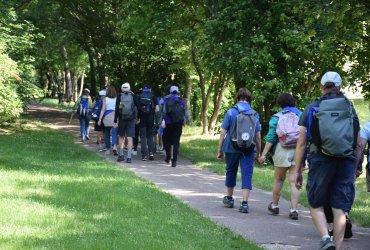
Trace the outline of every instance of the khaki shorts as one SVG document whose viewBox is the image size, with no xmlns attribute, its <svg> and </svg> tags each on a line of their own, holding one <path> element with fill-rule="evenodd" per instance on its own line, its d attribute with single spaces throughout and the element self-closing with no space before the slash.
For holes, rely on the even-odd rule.
<svg viewBox="0 0 370 250">
<path fill-rule="evenodd" d="M 280 141 L 276 146 L 275 152 L 272 158 L 273 160 L 274 166 L 279 167 L 291 167 L 295 165 L 294 159 L 295 153 L 295 148 L 286 148 L 282 147 Z"/>
</svg>

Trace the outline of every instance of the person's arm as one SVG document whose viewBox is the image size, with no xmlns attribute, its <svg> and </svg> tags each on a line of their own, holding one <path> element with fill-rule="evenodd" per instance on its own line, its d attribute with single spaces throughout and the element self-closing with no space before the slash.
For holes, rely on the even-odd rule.
<svg viewBox="0 0 370 250">
<path fill-rule="evenodd" d="M 258 131 L 257 136 L 257 146 L 256 144 L 257 150 L 256 155 L 257 159 L 259 158 L 261 150 L 261 133 L 262 132 Z"/>
<path fill-rule="evenodd" d="M 120 94 L 119 94 L 116 99 L 115 110 L 114 120 L 114 124 L 117 124 L 118 119 L 119 115 L 119 109 L 120 103 L 121 97 L 120 99 Z"/>
<path fill-rule="evenodd" d="M 226 135 L 227 131 L 226 130 L 222 128 L 220 134 L 219 140 L 218 147 L 217 159 L 222 160 L 223 158 L 222 146 L 224 142 Z"/>
<path fill-rule="evenodd" d="M 358 137 L 356 151 L 356 158 L 354 168 L 355 166 L 355 176 L 357 177 L 361 175 L 361 174 L 358 170 L 358 164 L 360 164 L 360 160 L 362 155 L 364 152 L 367 141 L 367 140 L 361 137 L 359 132 Z"/>
<path fill-rule="evenodd" d="M 264 147 L 263 151 L 260 156 L 258 161 L 261 165 L 262 164 L 265 162 L 267 153 L 270 151 L 273 145 L 273 144 L 267 141 Z"/>
<path fill-rule="evenodd" d="M 106 106 L 106 98 L 103 98 L 102 108 L 100 114 L 100 116 L 98 121 L 98 125 L 100 126 L 103 118 L 104 112 L 105 114 Z"/>
<path fill-rule="evenodd" d="M 306 127 L 302 126 L 300 126 L 300 131 L 299 136 L 296 147 L 295 156 L 295 166 L 292 173 L 296 175 L 296 181 L 295 186 L 296 184 L 297 189 L 301 189 L 302 185 L 302 167 L 305 153 L 306 149 L 306 145 L 307 141 L 306 136 Z"/>
</svg>

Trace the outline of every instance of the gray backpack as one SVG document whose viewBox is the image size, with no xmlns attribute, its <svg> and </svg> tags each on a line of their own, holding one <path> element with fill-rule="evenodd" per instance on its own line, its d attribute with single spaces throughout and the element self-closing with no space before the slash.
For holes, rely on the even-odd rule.
<svg viewBox="0 0 370 250">
<path fill-rule="evenodd" d="M 352 106 L 348 99 L 343 96 L 342 97 L 329 99 L 321 99 L 317 111 L 313 115 L 313 122 L 311 127 L 312 139 L 313 143 L 317 146 L 323 154 L 336 157 L 345 157 L 351 155 L 354 150 L 353 146 L 355 141 L 354 134 L 354 126 Z"/>
<path fill-rule="evenodd" d="M 256 111 L 246 112 L 240 112 L 237 106 L 233 106 L 238 110 L 239 114 L 237 115 L 236 120 L 233 126 L 230 131 L 230 136 L 231 142 L 235 149 L 240 151 L 245 154 L 251 153 L 254 149 L 256 144 L 257 136 L 257 119 L 255 116 Z"/>
<path fill-rule="evenodd" d="M 120 116 L 121 120 L 127 121 L 128 120 L 132 120 L 134 119 L 135 107 L 134 99 L 133 95 L 129 92 L 123 92 L 125 93 L 121 93 L 120 108 Z"/>
</svg>

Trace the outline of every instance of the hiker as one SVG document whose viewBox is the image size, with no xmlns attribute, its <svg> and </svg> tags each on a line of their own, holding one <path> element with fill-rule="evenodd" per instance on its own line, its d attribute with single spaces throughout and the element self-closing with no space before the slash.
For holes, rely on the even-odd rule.
<svg viewBox="0 0 370 250">
<path fill-rule="evenodd" d="M 291 94 L 283 93 L 277 99 L 277 103 L 281 109 L 278 113 L 272 116 L 269 122 L 269 129 L 266 138 L 266 143 L 263 151 L 258 161 L 261 165 L 265 162 L 267 153 L 274 147 L 275 149 L 272 157 L 274 165 L 274 181 L 272 191 L 272 201 L 268 206 L 268 210 L 274 215 L 279 215 L 279 202 L 281 193 L 288 170 L 289 172 L 289 183 L 291 191 L 291 206 L 289 214 L 289 219 L 298 220 L 298 212 L 297 208 L 300 192 L 295 185 L 295 174 L 292 173 L 295 165 L 294 158 L 296 143 L 298 139 L 299 131 L 298 120 L 302 112 L 295 107 L 295 99 Z"/>
<path fill-rule="evenodd" d="M 329 71 L 321 77 L 321 88 L 322 96 L 306 106 L 304 112 L 299 119 L 300 133 L 296 147 L 295 160 L 296 186 L 300 189 L 302 185 L 302 177 L 299 169 L 305 154 L 306 143 L 309 143 L 309 155 L 308 159 L 309 169 L 306 187 L 310 211 L 312 218 L 314 224 L 321 237 L 320 244 L 320 249 L 340 249 L 344 235 L 346 220 L 345 211 L 350 211 L 354 200 L 355 160 L 356 160 L 355 153 L 359 123 L 357 115 L 350 101 L 344 96 L 340 90 L 342 83 L 341 77 L 337 72 Z M 329 236 L 324 210 L 324 206 L 327 202 L 332 209 L 334 220 L 334 243 Z"/>
<path fill-rule="evenodd" d="M 76 112 L 79 116 L 80 126 L 81 141 L 84 142 L 90 139 L 89 135 L 90 131 L 90 126 L 91 112 L 90 110 L 92 106 L 92 100 L 89 94 L 90 90 L 86 88 L 82 91 L 82 95 L 77 99 L 75 106 Z"/>
<path fill-rule="evenodd" d="M 159 108 L 158 104 L 157 99 L 151 92 L 150 85 L 146 84 L 143 89 L 142 93 L 138 95 L 137 101 L 138 103 L 138 115 L 140 131 L 141 147 L 142 159 L 143 161 L 150 160 L 154 160 L 154 139 L 153 135 L 154 121 L 154 115 L 159 112 Z"/>
<path fill-rule="evenodd" d="M 94 121 L 95 121 L 94 130 L 95 131 L 97 132 L 97 141 L 98 147 L 99 149 L 103 149 L 105 148 L 105 144 L 100 143 L 104 140 L 104 128 L 103 124 L 99 125 L 98 124 L 99 119 L 103 104 L 103 100 L 106 94 L 106 90 L 104 89 L 99 91 L 99 98 L 94 101 L 93 106 L 92 114 L 91 116 Z"/>
<path fill-rule="evenodd" d="M 163 144 L 165 151 L 166 156 L 164 162 L 169 163 L 171 159 L 171 167 L 176 167 L 180 144 L 180 138 L 182 133 L 182 129 L 184 124 L 185 110 L 185 103 L 183 99 L 178 96 L 179 92 L 179 88 L 176 86 L 170 86 L 170 93 L 165 99 L 163 103 L 164 109 L 163 116 L 164 118 L 161 125 L 163 128 Z"/>
<path fill-rule="evenodd" d="M 126 162 L 131 164 L 132 160 L 132 156 L 133 138 L 135 135 L 135 123 L 138 121 L 137 116 L 137 101 L 135 96 L 130 88 L 130 84 L 126 82 L 122 84 L 121 88 L 121 92 L 117 99 L 115 106 L 116 106 L 116 111 L 114 117 L 114 126 L 118 127 L 119 143 L 119 155 L 117 161 L 125 161 L 124 152 L 124 146 L 126 140 L 127 142 L 127 157 Z"/>
<path fill-rule="evenodd" d="M 249 208 L 248 201 L 250 192 L 252 189 L 252 179 L 255 155 L 259 156 L 261 149 L 260 139 L 261 137 L 261 128 L 258 113 L 251 108 L 252 94 L 247 88 L 240 88 L 236 95 L 237 103 L 225 114 L 221 129 L 218 147 L 217 159 L 222 160 L 225 152 L 226 168 L 226 179 L 225 183 L 227 194 L 223 199 L 223 204 L 230 208 L 234 208 L 234 200 L 233 196 L 237 175 L 239 165 L 240 165 L 241 175 L 242 201 L 238 211 L 245 213 L 249 213 Z M 240 137 L 235 135 L 240 133 Z"/>
<path fill-rule="evenodd" d="M 162 140 L 163 132 L 163 128 L 161 125 L 161 123 L 163 119 L 162 114 L 163 116 L 163 105 L 164 99 L 161 95 L 159 91 L 156 94 L 158 104 L 159 108 L 159 112 L 156 112 L 154 116 L 154 126 L 153 130 L 154 138 L 155 152 L 162 151 L 163 149 L 163 144 Z"/>
<path fill-rule="evenodd" d="M 110 154 L 111 144 L 111 139 L 110 141 L 111 133 L 112 131 L 112 147 L 113 145 L 112 151 L 114 155 L 117 155 L 117 129 L 114 125 L 114 117 L 116 106 L 115 107 L 117 97 L 117 93 L 114 87 L 115 86 L 109 85 L 106 91 L 106 95 L 103 99 L 103 103 L 102 108 L 98 122 L 99 127 L 100 126 L 104 126 L 105 140 L 105 148 L 99 151 L 106 151 L 106 154 Z"/>
<path fill-rule="evenodd" d="M 367 155 L 366 172 L 366 176 L 367 192 L 370 192 L 370 121 L 366 123 L 365 123 L 363 127 L 361 128 L 358 139 L 358 144 L 357 159 L 361 159 L 361 156 L 364 157 L 364 151 L 367 143 L 367 146 L 368 144 L 366 155 Z M 361 174 L 359 168 L 356 174 L 357 177 Z M 357 166 L 362 165 L 360 160 L 360 162 Z"/>
</svg>

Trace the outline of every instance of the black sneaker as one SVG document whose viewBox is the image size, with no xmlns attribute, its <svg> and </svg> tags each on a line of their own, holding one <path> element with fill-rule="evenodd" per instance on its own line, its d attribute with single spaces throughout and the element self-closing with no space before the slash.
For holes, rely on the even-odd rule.
<svg viewBox="0 0 370 250">
<path fill-rule="evenodd" d="M 171 163 L 171 167 L 176 167 L 176 161 L 172 161 Z"/>
<path fill-rule="evenodd" d="M 117 159 L 117 161 L 120 161 L 118 162 L 123 161 L 125 160 L 125 159 L 124 155 L 120 155 Z"/>
<path fill-rule="evenodd" d="M 247 213 L 249 212 L 249 208 L 248 203 L 247 201 L 243 201 L 240 206 L 239 208 L 239 212 L 243 213 Z"/>
<path fill-rule="evenodd" d="M 335 246 L 334 242 L 329 238 L 326 238 L 325 241 L 321 240 L 320 242 L 320 246 L 319 250 L 334 250 L 336 249 Z"/>
<path fill-rule="evenodd" d="M 142 161 L 147 161 L 147 156 L 146 155 L 142 155 Z"/>
<path fill-rule="evenodd" d="M 291 212 L 289 214 L 289 218 L 293 220 L 298 220 L 298 212 L 296 211 Z"/>
<path fill-rule="evenodd" d="M 127 158 L 126 162 L 128 163 L 132 163 L 132 162 L 131 158 Z"/>
<path fill-rule="evenodd" d="M 170 162 L 170 157 L 167 157 L 166 155 L 165 162 L 168 163 Z"/>
<path fill-rule="evenodd" d="M 273 202 L 271 202 L 268 206 L 268 211 L 269 211 L 274 215 L 278 215 L 279 213 L 279 207 L 272 208 L 272 206 Z"/>
<path fill-rule="evenodd" d="M 234 207 L 234 199 L 232 197 L 224 196 L 223 200 L 223 204 L 227 206 L 225 207 L 232 208 Z"/>
<path fill-rule="evenodd" d="M 153 161 L 154 159 L 154 155 L 152 154 L 149 155 L 149 160 Z"/>
</svg>

